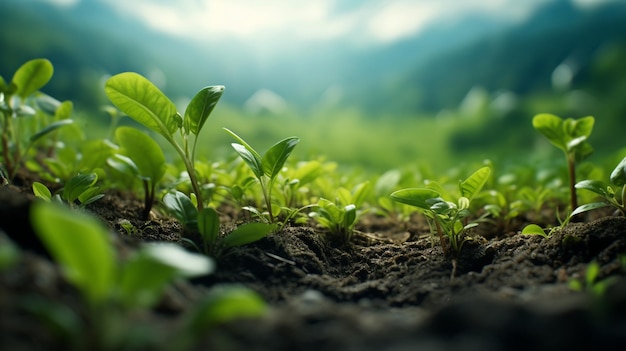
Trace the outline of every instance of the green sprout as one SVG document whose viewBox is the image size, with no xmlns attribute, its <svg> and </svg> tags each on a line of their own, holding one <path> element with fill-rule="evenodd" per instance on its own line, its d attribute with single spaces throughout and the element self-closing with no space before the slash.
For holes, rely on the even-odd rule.
<svg viewBox="0 0 626 351">
<path fill-rule="evenodd" d="M 144 201 L 143 218 L 147 220 L 154 202 L 156 189 L 158 183 L 164 175 L 166 170 L 165 157 L 160 147 L 154 140 L 144 133 L 132 127 L 119 127 L 115 132 L 116 138 L 122 148 L 120 152 L 111 157 L 107 161 L 108 165 L 124 174 L 140 179 L 142 183 L 144 191 Z"/>
<path fill-rule="evenodd" d="M 254 148 L 253 148 L 239 136 L 227 128 L 223 129 L 239 142 L 231 144 L 234 149 L 251 170 L 261 186 L 266 207 L 268 211 L 269 221 L 273 223 L 275 220 L 275 216 L 272 204 L 272 192 L 275 181 L 283 166 L 297 144 L 299 143 L 300 139 L 296 137 L 288 137 L 278 142 L 269 148 L 262 157 Z"/>
<path fill-rule="evenodd" d="M 552 144 L 563 151 L 567 161 L 570 189 L 570 205 L 572 211 L 578 207 L 577 197 L 575 185 L 576 181 L 576 164 L 582 161 L 592 153 L 593 149 L 587 140 L 593 129 L 595 119 L 591 116 L 575 119 L 569 118 L 565 120 L 555 115 L 543 113 L 535 116 L 532 121 L 533 127 L 546 137 Z"/>
<path fill-rule="evenodd" d="M 606 207 L 613 207 L 622 216 L 626 215 L 626 156 L 616 167 L 612 172 L 610 176 L 610 184 L 597 180 L 584 180 L 576 184 L 576 188 L 588 190 L 594 192 L 602 197 L 602 201 L 582 205 L 574 210 L 571 215 L 572 216 L 595 209 Z"/>
<path fill-rule="evenodd" d="M 21 165 L 24 157 L 30 148 L 41 139 L 61 127 L 73 123 L 69 116 L 72 111 L 72 102 L 66 102 L 55 108 L 53 120 L 37 118 L 37 111 L 29 104 L 30 100 L 37 97 L 37 91 L 46 85 L 53 75 L 53 67 L 50 61 L 45 59 L 34 59 L 25 63 L 17 69 L 11 81 L 7 83 L 0 75 L 0 116 L 1 136 L 0 145 L 1 149 L 0 168 L 5 168 L 7 181 L 11 181 L 15 176 Z M 39 131 L 28 134 L 34 128 Z M 32 125 L 27 125 L 29 121 Z"/>
<path fill-rule="evenodd" d="M 363 182 L 354 187 L 351 192 L 343 187 L 339 189 L 337 198 L 334 202 L 324 198 L 320 199 L 317 204 L 317 210 L 308 214 L 312 217 L 323 227 L 329 230 L 330 234 L 337 238 L 343 244 L 348 243 L 352 237 L 355 226 L 362 211 L 358 210 L 362 205 L 370 189 L 369 182 Z"/>
<path fill-rule="evenodd" d="M 79 174 L 71 178 L 58 193 L 53 195 L 49 189 L 42 183 L 38 182 L 34 182 L 32 186 L 33 192 L 36 197 L 48 202 L 54 201 L 60 203 L 65 203 L 72 207 L 78 204 L 81 208 L 100 199 L 105 196 L 100 191 L 99 187 L 95 185 L 97 183 L 98 177 L 96 173 L 86 173 L 84 174 Z"/>
<path fill-rule="evenodd" d="M 424 213 L 431 224 L 434 224 L 442 246 L 445 253 L 449 252 L 443 238 L 447 237 L 449 246 L 454 255 L 458 255 L 464 243 L 467 239 L 466 234 L 467 230 L 478 225 L 476 222 L 465 223 L 467 218 L 471 215 L 470 209 L 471 201 L 481 190 L 489 178 L 491 171 L 489 167 L 482 167 L 464 180 L 459 182 L 459 186 L 460 196 L 456 202 L 447 201 L 441 197 L 444 190 L 434 190 L 433 188 L 442 188 L 435 183 L 431 185 L 432 188 L 409 188 L 396 191 L 391 194 L 392 200 L 408 205 L 416 207 Z"/>
<path fill-rule="evenodd" d="M 105 87 L 105 91 L 110 101 L 120 110 L 141 124 L 164 137 L 169 144 L 173 147 L 182 160 L 189 176 L 193 190 L 197 199 L 196 205 L 199 211 L 204 207 L 202 192 L 198 183 L 194 162 L 199 134 L 209 116 L 224 92 L 224 86 L 209 86 L 202 89 L 194 96 L 185 111 L 184 117 L 178 112 L 173 102 L 145 77 L 133 72 L 126 72 L 115 75 L 108 80 Z M 182 146 L 175 138 L 175 132 L 179 132 L 182 139 Z M 193 134 L 193 141 L 190 140 Z"/>
<path fill-rule="evenodd" d="M 599 277 L 601 267 L 597 261 L 590 262 L 585 271 L 585 275 L 584 280 L 577 279 L 573 279 L 569 281 L 568 285 L 571 290 L 578 291 L 585 291 L 591 294 L 595 298 L 599 298 L 603 297 L 608 287 L 615 282 L 614 281 L 613 277 L 600 280 Z"/>
</svg>

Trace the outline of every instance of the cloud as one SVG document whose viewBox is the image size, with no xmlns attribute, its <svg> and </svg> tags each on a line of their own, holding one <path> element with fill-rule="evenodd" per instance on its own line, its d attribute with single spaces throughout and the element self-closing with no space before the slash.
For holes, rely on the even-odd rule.
<svg viewBox="0 0 626 351">
<path fill-rule="evenodd" d="M 299 1 L 269 0 L 179 0 L 175 2 L 159 0 L 108 0 L 107 3 L 117 9 L 123 14 L 137 18 L 155 29 L 172 34 L 205 41 L 214 38 L 233 38 L 248 40 L 275 38 L 279 41 L 325 40 L 340 39 L 361 43 L 383 43 L 395 41 L 418 33 L 431 23 L 438 21 L 448 20 L 467 12 L 490 12 L 509 17 L 524 15 L 532 5 L 547 0 L 528 0 L 524 1 L 508 0 L 411 0 L 375 1 L 321 0 Z"/>
</svg>

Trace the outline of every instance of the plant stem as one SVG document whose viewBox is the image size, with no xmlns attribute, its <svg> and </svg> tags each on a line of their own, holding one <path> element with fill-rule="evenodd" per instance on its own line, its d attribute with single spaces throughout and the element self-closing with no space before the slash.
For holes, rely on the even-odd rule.
<svg viewBox="0 0 626 351">
<path fill-rule="evenodd" d="M 575 210 L 578 207 L 577 202 L 577 197 L 575 185 L 576 181 L 575 168 L 575 160 L 573 155 L 571 155 L 567 157 L 568 163 L 568 167 L 570 184 L 570 201 L 571 211 Z"/>
<path fill-rule="evenodd" d="M 197 203 L 197 208 L 200 212 L 203 208 L 203 198 L 198 184 L 197 179 L 195 172 L 195 168 L 193 162 L 193 160 L 188 157 L 186 152 L 175 142 L 170 138 L 170 142 L 181 157 L 182 158 L 189 176 L 193 190 L 196 195 Z"/>
</svg>

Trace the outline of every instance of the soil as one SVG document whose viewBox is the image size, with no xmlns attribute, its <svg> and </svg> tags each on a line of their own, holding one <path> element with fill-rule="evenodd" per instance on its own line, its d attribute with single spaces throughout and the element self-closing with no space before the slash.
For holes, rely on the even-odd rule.
<svg viewBox="0 0 626 351">
<path fill-rule="evenodd" d="M 566 350 L 619 349 L 618 345 L 626 345 L 626 271 L 622 258 L 626 251 L 626 218 L 596 212 L 555 232 L 548 238 L 517 234 L 529 219 L 520 217 L 512 228 L 505 231 L 494 225 L 482 225 L 472 240 L 467 242 L 455 260 L 444 253 L 437 239 L 432 237 L 424 220 L 417 214 L 409 222 L 370 214 L 363 217 L 352 240 L 347 244 L 336 243 L 322 230 L 312 225 L 292 225 L 257 242 L 228 251 L 218 259 L 216 272 L 208 276 L 174 284 L 156 309 L 141 320 L 160 326 L 163 335 L 154 335 L 153 340 L 162 340 L 211 287 L 221 284 L 241 284 L 259 293 L 268 302 L 269 310 L 263 317 L 229 322 L 208 330 L 192 348 L 199 350 L 477 350 Z M 80 310 L 81 304 L 76 292 L 67 284 L 32 231 L 27 216 L 33 199 L 26 179 L 21 186 L 0 186 L 0 229 L 24 250 L 18 263 L 0 274 L 0 350 L 67 349 L 69 342 L 25 308 L 24 299 L 35 297 Z M 181 225 L 155 211 L 149 220 L 140 220 L 142 202 L 120 193 L 110 193 L 86 209 L 108 223 L 119 249 L 131 249 L 143 241 L 181 241 Z M 593 260 L 600 265 L 599 280 L 612 279 L 605 293 L 593 294 L 590 287 L 576 292 L 567 285 L 573 278 L 584 281 L 586 268 Z M 231 207 L 221 209 L 224 228 L 231 228 L 245 220 L 245 216 Z M 129 220 L 138 231 L 128 234 L 121 226 L 121 220 Z M 156 349 L 156 342 L 137 349 Z"/>
</svg>

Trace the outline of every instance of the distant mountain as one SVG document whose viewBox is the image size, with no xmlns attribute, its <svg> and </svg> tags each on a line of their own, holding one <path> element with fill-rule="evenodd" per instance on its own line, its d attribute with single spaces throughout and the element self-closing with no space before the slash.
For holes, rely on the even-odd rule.
<svg viewBox="0 0 626 351">
<path fill-rule="evenodd" d="M 216 38 L 201 44 L 156 32 L 122 13 L 114 11 L 102 1 L 79 1 L 75 6 L 62 10 L 46 3 L 18 0 L 3 0 L 0 4 L 0 46 L 3 52 L 0 74 L 7 79 L 19 64 L 33 57 L 48 57 L 55 66 L 55 76 L 47 88 L 57 98 L 74 100 L 90 108 L 107 101 L 102 94 L 102 76 L 129 70 L 136 71 L 155 79 L 170 97 L 190 96 L 206 84 L 224 84 L 228 88 L 223 100 L 240 107 L 258 90 L 267 89 L 281 96 L 293 107 L 303 111 L 315 109 L 329 89 L 340 92 L 338 103 L 355 105 L 373 113 L 384 111 L 409 112 L 423 110 L 433 111 L 457 105 L 473 86 L 480 85 L 491 91 L 505 89 L 522 94 L 535 89 L 549 89 L 551 71 L 565 59 L 572 56 L 583 65 L 604 42 L 626 38 L 626 7 L 617 2 L 589 11 L 580 11 L 567 0 L 556 0 L 537 10 L 526 22 L 513 26 L 503 19 L 485 15 L 466 16 L 454 22 L 432 24 L 419 35 L 385 46 L 356 47 L 340 40 L 314 44 L 302 43 L 279 55 L 264 47 L 264 43 L 248 43 Z"/>
</svg>

